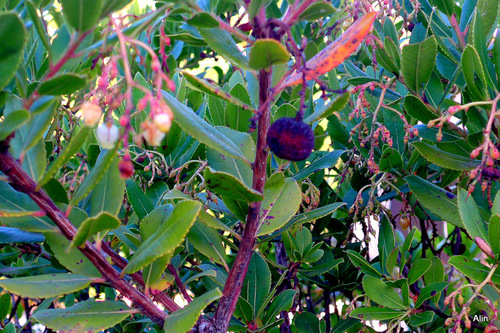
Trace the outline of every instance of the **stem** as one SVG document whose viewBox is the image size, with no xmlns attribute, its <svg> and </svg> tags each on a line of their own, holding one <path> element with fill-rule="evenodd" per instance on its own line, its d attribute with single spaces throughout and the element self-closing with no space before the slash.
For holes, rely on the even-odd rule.
<svg viewBox="0 0 500 333">
<path fill-rule="evenodd" d="M 261 202 L 252 202 L 249 206 L 246 222 L 241 244 L 238 253 L 228 276 L 223 292 L 223 294 L 218 304 L 214 317 L 215 332 L 219 333 L 223 333 L 227 332 L 228 325 L 237 303 L 252 254 L 258 228 L 260 212 Z M 266 138 L 270 123 L 270 108 L 268 107 L 263 107 L 259 116 L 256 153 L 256 158 L 253 167 L 253 181 L 252 188 L 263 194 L 266 176 L 266 168 L 268 155 Z M 260 70 L 258 75 L 259 85 L 259 105 L 263 106 L 267 104 L 268 98 L 270 93 L 271 75 L 271 71 Z M 261 10 L 254 20 L 254 30 L 258 38 L 262 38 L 267 37 L 266 32 L 262 28 L 266 22 L 265 11 Z"/>
<path fill-rule="evenodd" d="M 169 271 L 174 277 L 175 281 L 185 300 L 189 303 L 193 300 L 192 299 L 187 292 L 187 291 L 181 279 L 180 278 L 176 269 L 172 264 L 168 264 L 167 268 Z"/>
<path fill-rule="evenodd" d="M 19 164 L 8 151 L 9 145 L 9 139 L 0 142 L 0 171 L 7 175 L 13 188 L 20 192 L 27 194 L 46 214 L 56 225 L 68 240 L 73 240 L 77 230 L 65 215 L 54 203 L 43 190 L 36 190 L 37 186 L 35 182 L 26 173 Z M 134 288 L 128 283 L 120 277 L 119 273 L 109 264 L 107 260 L 97 249 L 92 243 L 86 242 L 84 247 L 79 247 L 79 249 L 91 262 L 99 271 L 110 285 L 119 291 L 133 302 L 135 308 L 139 309 L 143 314 L 151 318 L 153 322 L 161 326 L 167 315 L 162 311 L 149 299 L 145 295 Z"/>
</svg>

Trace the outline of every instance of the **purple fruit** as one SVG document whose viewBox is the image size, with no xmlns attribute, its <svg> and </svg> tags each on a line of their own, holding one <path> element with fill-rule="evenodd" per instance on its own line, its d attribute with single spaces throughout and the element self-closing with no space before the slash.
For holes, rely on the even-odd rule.
<svg viewBox="0 0 500 333">
<path fill-rule="evenodd" d="M 314 148 L 315 138 L 312 129 L 302 121 L 294 118 L 280 118 L 271 125 L 267 137 L 267 143 L 273 153 L 280 158 L 292 161 L 300 161 L 309 157 Z"/>
</svg>

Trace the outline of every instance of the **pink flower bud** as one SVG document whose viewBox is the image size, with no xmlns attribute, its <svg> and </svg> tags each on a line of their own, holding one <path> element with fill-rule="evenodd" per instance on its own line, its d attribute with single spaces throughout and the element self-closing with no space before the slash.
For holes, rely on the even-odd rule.
<svg viewBox="0 0 500 333">
<path fill-rule="evenodd" d="M 170 130 L 172 122 L 171 118 L 168 114 L 162 113 L 155 115 L 153 121 L 156 126 L 161 132 L 166 133 Z"/>
<path fill-rule="evenodd" d="M 117 126 L 111 123 L 105 124 L 104 123 L 99 125 L 96 131 L 96 136 L 100 146 L 104 149 L 113 149 L 119 137 L 119 130 Z"/>
<path fill-rule="evenodd" d="M 83 103 L 80 110 L 82 113 L 84 124 L 90 127 L 92 127 L 96 125 L 99 121 L 103 113 L 101 107 L 98 105 L 90 102 L 86 102 L 84 103 Z"/>
</svg>

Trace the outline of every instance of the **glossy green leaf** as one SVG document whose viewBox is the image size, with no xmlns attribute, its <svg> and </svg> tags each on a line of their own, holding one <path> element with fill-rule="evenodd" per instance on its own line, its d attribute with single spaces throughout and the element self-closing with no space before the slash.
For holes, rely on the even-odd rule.
<svg viewBox="0 0 500 333">
<path fill-rule="evenodd" d="M 415 142 L 411 145 L 416 148 L 423 157 L 430 162 L 437 165 L 447 169 L 453 170 L 464 171 L 469 171 L 477 168 L 480 164 L 480 160 L 473 160 L 459 155 L 453 154 L 430 145 L 424 142 Z"/>
<path fill-rule="evenodd" d="M 328 105 L 321 109 L 314 111 L 311 115 L 307 116 L 304 120 L 305 123 L 311 124 L 314 122 L 323 118 L 331 116 L 334 112 L 339 111 L 346 106 L 349 101 L 351 96 L 350 92 L 347 92 L 337 96 L 333 99 L 331 101 Z"/>
<path fill-rule="evenodd" d="M 91 29 L 95 26 L 99 19 L 102 10 L 103 4 L 103 0 L 61 0 L 63 16 L 67 23 L 72 27 L 79 32 L 83 32 L 87 31 Z"/>
<path fill-rule="evenodd" d="M 496 255 L 500 254 L 500 242 L 498 241 L 500 238 L 500 216 L 498 215 L 492 215 L 490 222 L 488 226 L 488 240 L 494 254 Z M 497 196 L 498 198 L 498 193 Z"/>
<path fill-rule="evenodd" d="M 219 27 L 220 23 L 213 16 L 208 13 L 204 12 L 199 12 L 194 15 L 189 19 L 187 21 L 188 24 L 195 27 L 200 28 L 215 28 Z"/>
<path fill-rule="evenodd" d="M 426 124 L 430 121 L 437 118 L 439 116 L 433 112 L 421 99 L 409 93 L 404 100 L 404 107 L 408 114 L 414 118 Z"/>
<path fill-rule="evenodd" d="M 479 210 L 473 197 L 469 195 L 467 190 L 460 188 L 458 190 L 458 206 L 459 212 L 466 230 L 473 240 L 477 237 L 482 239 L 487 242 L 489 240 L 487 227 L 483 219 L 480 214 Z"/>
<path fill-rule="evenodd" d="M 419 258 L 413 262 L 409 272 L 408 275 L 408 282 L 410 285 L 416 282 L 420 277 L 424 275 L 424 273 L 428 271 L 432 264 L 431 260 L 424 258 Z"/>
<path fill-rule="evenodd" d="M 312 4 L 307 7 L 299 16 L 299 20 L 315 21 L 316 20 L 332 14 L 336 12 L 335 7 L 329 2 L 325 1 L 321 1 Z"/>
<path fill-rule="evenodd" d="M 37 321 L 54 330 L 61 331 L 70 331 L 75 333 L 98 332 L 113 326 L 132 314 L 136 310 L 130 310 L 124 302 L 108 301 L 95 301 L 93 298 L 88 300 L 81 302 L 69 307 L 60 309 L 49 309 L 37 311 L 33 316 Z"/>
<path fill-rule="evenodd" d="M 25 231 L 40 232 L 54 231 L 58 229 L 48 217 L 31 216 L 32 213 L 39 211 L 39 207 L 25 194 L 14 190 L 10 185 L 0 180 L 0 211 L 3 211 L 15 213 L 19 213 L 20 216 L 14 217 L 0 216 L 0 223 L 7 226 L 17 228 Z"/>
<path fill-rule="evenodd" d="M 194 222 L 201 208 L 201 204 L 198 202 L 187 200 L 176 204 L 172 213 L 166 221 L 161 226 L 161 228 L 145 241 L 141 245 L 134 254 L 127 265 L 122 272 L 122 274 L 134 273 L 151 262 L 158 257 L 171 253 L 184 239 L 190 228 Z"/>
<path fill-rule="evenodd" d="M 395 60 L 398 59 L 400 64 L 399 54 L 396 52 L 397 59 L 393 54 L 389 54 L 389 50 L 387 46 L 391 43 L 390 45 L 395 49 L 396 47 L 394 43 L 389 37 L 385 37 L 384 48 L 376 48 L 375 53 L 376 59 L 379 64 L 387 70 L 395 74 L 399 75 L 399 67 Z"/>
<path fill-rule="evenodd" d="M 411 89 L 417 93 L 420 89 L 422 84 L 426 82 L 429 78 L 435 65 L 437 53 L 437 47 L 435 37 L 430 37 L 419 43 L 415 44 L 409 44 L 403 47 L 402 52 L 402 71 L 406 85 Z"/>
<path fill-rule="evenodd" d="M 261 236 L 272 232 L 280 228 L 296 214 L 302 201 L 302 193 L 296 181 L 290 178 L 285 179 L 283 173 L 276 173 L 267 180 L 264 190 L 264 198 L 260 208 L 266 212 L 260 220 L 257 236 Z"/>
<path fill-rule="evenodd" d="M 54 96 L 70 94 L 74 93 L 88 85 L 84 76 L 73 74 L 60 74 L 49 79 L 41 83 L 38 88 L 38 93 L 41 95 L 54 95 Z"/>
<path fill-rule="evenodd" d="M 131 2 L 134 0 L 103 0 L 103 6 L 101 14 L 101 18 L 107 15 L 112 12 L 117 11 L 123 8 Z"/>
<path fill-rule="evenodd" d="M 481 17 L 483 22 L 484 27 L 483 31 L 484 35 L 489 36 L 491 32 L 495 27 L 498 23 L 498 12 L 500 5 L 498 1 L 494 0 L 477 0 L 477 10 Z"/>
<path fill-rule="evenodd" d="M 242 297 L 246 299 L 257 314 L 269 292 L 271 287 L 271 272 L 265 260 L 258 253 L 254 253 L 250 261 L 247 274 L 245 278 L 241 293 Z"/>
<path fill-rule="evenodd" d="M 196 221 L 191 228 L 187 236 L 188 241 L 193 245 L 193 247 L 208 257 L 211 262 L 215 262 L 224 266 L 225 262 L 225 250 L 220 237 L 219 233 L 214 229 L 198 221 Z"/>
<path fill-rule="evenodd" d="M 98 183 L 102 178 L 111 164 L 116 155 L 116 151 L 113 149 L 109 150 L 103 150 L 100 155 L 96 163 L 84 180 L 80 185 L 75 191 L 70 201 L 70 205 L 74 205 L 82 200 L 95 188 Z"/>
<path fill-rule="evenodd" d="M 188 333 L 195 324 L 200 314 L 208 305 L 222 296 L 222 294 L 218 288 L 215 288 L 200 296 L 196 297 L 193 301 L 183 308 L 172 313 L 165 319 L 163 328 L 165 332 Z"/>
<path fill-rule="evenodd" d="M 26 42 L 27 36 L 26 30 L 24 27 L 23 23 L 16 13 L 12 12 L 8 13 L 0 13 L 0 20 L 2 23 L 0 27 L 0 91 L 6 87 L 13 78 L 22 59 L 24 46 Z"/>
<path fill-rule="evenodd" d="M 182 74 L 185 78 L 187 82 L 196 89 L 200 91 L 204 92 L 208 94 L 222 99 L 232 104 L 240 107 L 245 110 L 254 110 L 253 107 L 243 102 L 229 93 L 225 92 L 222 88 L 216 86 L 203 79 L 198 77 L 187 71 L 183 70 L 177 71 Z"/>
<path fill-rule="evenodd" d="M 337 163 L 339 159 L 344 152 L 343 150 L 335 150 L 320 158 L 314 161 L 306 167 L 301 170 L 295 174 L 292 178 L 297 181 L 304 179 L 317 172 L 324 169 L 334 167 Z"/>
<path fill-rule="evenodd" d="M 459 271 L 466 276 L 471 279 L 478 283 L 480 283 L 484 281 L 492 269 L 471 258 L 465 256 L 457 255 L 450 258 L 448 262 Z M 497 269 L 491 278 L 491 281 L 496 284 L 500 283 L 500 273 Z"/>
<path fill-rule="evenodd" d="M 382 277 L 381 273 L 368 263 L 369 262 L 358 253 L 352 250 L 346 250 L 346 252 L 350 260 L 355 267 L 359 269 L 364 273 L 370 276 L 377 277 Z"/>
<path fill-rule="evenodd" d="M 249 5 L 248 10 L 249 19 L 251 19 L 255 18 L 261 9 L 266 7 L 273 1 L 271 0 L 253 0 L 255 1 L 251 1 Z"/>
<path fill-rule="evenodd" d="M 268 38 L 263 39 L 259 39 L 255 41 L 250 50 L 249 57 L 249 64 L 253 69 L 258 70 L 264 69 L 276 64 L 285 63 L 289 61 L 290 55 L 288 51 L 281 43 L 274 39 Z"/>
<path fill-rule="evenodd" d="M 0 286 L 9 292 L 23 297 L 32 298 L 43 298 L 54 297 L 71 293 L 88 287 L 92 281 L 92 277 L 63 273 L 58 273 L 54 274 L 50 274 L 22 277 L 18 278 L 0 279 Z"/>
<path fill-rule="evenodd" d="M 44 241 L 43 235 L 38 233 L 33 233 L 21 230 L 16 228 L 6 227 L 1 226 L 0 229 L 0 244 L 26 243 L 40 243 Z"/>
<path fill-rule="evenodd" d="M 12 309 L 12 303 L 11 296 L 9 293 L 5 293 L 0 296 L 0 321 L 4 322 L 4 320 L 10 313 Z"/>
<path fill-rule="evenodd" d="M 387 320 L 397 318 L 404 315 L 404 312 L 388 308 L 372 307 L 363 307 L 361 308 L 357 308 L 352 311 L 349 316 L 355 318 L 365 321 L 376 320 Z"/>
<path fill-rule="evenodd" d="M 396 150 L 388 146 L 383 150 L 379 164 L 379 167 L 380 171 L 388 171 L 391 169 L 399 169 L 403 167 L 403 162 L 401 154 Z"/>
<path fill-rule="evenodd" d="M 293 321 L 294 326 L 299 332 L 304 333 L 321 333 L 322 331 L 320 321 L 316 315 L 310 312 L 302 312 L 295 315 Z"/>
<path fill-rule="evenodd" d="M 112 215 L 118 214 L 123 202 L 123 198 L 125 190 L 125 180 L 120 176 L 120 172 L 118 166 L 119 162 L 119 158 L 115 156 L 99 182 L 92 191 L 90 198 L 90 216 L 94 216 L 102 212 L 106 212 Z"/>
<path fill-rule="evenodd" d="M 442 291 L 448 286 L 448 282 L 435 282 L 433 283 L 427 284 L 421 291 L 419 296 L 416 302 L 415 303 L 415 307 L 417 308 L 421 306 L 426 300 L 432 297 L 438 293 Z"/>
<path fill-rule="evenodd" d="M 25 4 L 28 13 L 43 44 L 45 48 L 49 54 L 50 57 L 51 53 L 51 50 L 50 39 L 47 32 L 45 25 L 41 18 L 38 14 L 35 6 L 32 1 L 26 1 Z"/>
<path fill-rule="evenodd" d="M 126 181 L 126 189 L 128 198 L 130 201 L 135 212 L 139 219 L 145 218 L 154 208 L 153 204 L 151 202 L 136 182 L 130 179 Z"/>
<path fill-rule="evenodd" d="M 433 5 L 437 6 L 437 8 L 449 17 L 450 16 L 453 14 L 454 4 L 453 0 L 432 0 L 430 1 Z"/>
<path fill-rule="evenodd" d="M 42 186 L 50 180 L 54 175 L 72 156 L 78 152 L 85 142 L 88 135 L 91 130 L 91 128 L 84 126 L 70 139 L 69 143 L 65 145 L 62 151 L 54 162 L 50 166 L 43 176 L 41 180 L 39 181 L 38 186 Z"/>
<path fill-rule="evenodd" d="M 281 311 L 288 311 L 292 307 L 294 298 L 297 291 L 292 289 L 282 291 L 282 292 L 276 296 L 270 304 L 269 308 L 267 311 L 264 322 L 267 324 L 268 323 L 276 320 L 276 316 L 278 316 Z"/>
<path fill-rule="evenodd" d="M 473 95 L 477 100 L 483 100 L 487 99 L 488 95 L 486 88 L 486 76 L 484 68 L 479 55 L 475 48 L 469 44 L 463 52 L 461 60 L 461 66 L 464 77 L 467 84 L 467 88 Z"/>
<path fill-rule="evenodd" d="M 96 233 L 114 229 L 119 227 L 121 223 L 116 217 L 106 212 L 102 212 L 97 215 L 87 219 L 79 226 L 78 230 L 71 243 L 71 247 L 77 247 L 83 244 L 91 237 Z"/>
<path fill-rule="evenodd" d="M 236 145 L 230 140 L 219 132 L 217 131 L 204 120 L 194 113 L 193 110 L 184 105 L 168 93 L 163 92 L 166 102 L 171 108 L 174 114 L 174 121 L 184 130 L 195 139 L 206 145 L 219 151 L 227 155 L 244 161 L 250 165 L 250 163 L 244 156 Z"/>
<path fill-rule="evenodd" d="M 444 220 L 458 227 L 464 227 L 462 220 L 459 213 L 456 195 L 441 188 L 417 176 L 407 176 L 405 179 L 413 193 L 424 207 L 430 210 L 434 214 L 435 214 Z"/>
<path fill-rule="evenodd" d="M 251 68 L 248 64 L 248 60 L 242 53 L 231 36 L 227 31 L 218 28 L 206 29 L 199 28 L 198 30 L 206 43 L 216 52 L 227 60 L 234 66 L 244 70 L 251 70 Z"/>
<path fill-rule="evenodd" d="M 367 296 L 373 301 L 383 306 L 394 309 L 407 309 L 403 301 L 393 288 L 390 287 L 380 279 L 369 275 L 363 276 L 363 288 Z"/>
<path fill-rule="evenodd" d="M 18 128 L 28 121 L 30 115 L 27 111 L 23 110 L 17 110 L 7 115 L 0 124 L 0 141 L 5 139 Z"/>
<path fill-rule="evenodd" d="M 387 218 L 383 217 L 380 223 L 379 229 L 378 246 L 381 267 L 385 268 L 387 259 L 390 253 L 395 246 L 395 239 L 393 227 Z"/>
<path fill-rule="evenodd" d="M 262 201 L 263 195 L 255 190 L 247 186 L 234 176 L 228 173 L 217 171 L 209 167 L 205 169 L 204 174 L 206 185 L 210 190 L 222 196 L 226 196 L 234 200 L 240 200 L 250 202 Z"/>
<path fill-rule="evenodd" d="M 410 316 L 410 320 L 409 324 L 410 326 L 419 327 L 431 322 L 434 320 L 434 312 L 432 311 L 426 311 L 424 312 L 415 314 Z"/>
<path fill-rule="evenodd" d="M 247 109 L 243 108 L 231 103 L 226 103 L 225 114 L 225 122 L 223 125 L 242 132 L 246 132 L 250 130 L 251 118 L 254 117 L 254 113 Z M 250 97 L 246 88 L 242 83 L 238 82 L 233 87 L 230 91 L 230 95 L 238 99 L 247 104 L 251 103 Z"/>
<path fill-rule="evenodd" d="M 443 282 L 445 278 L 444 273 L 444 265 L 442 261 L 439 257 L 435 256 L 434 255 L 431 259 L 430 257 L 431 263 L 431 267 L 425 272 L 423 277 L 425 285 L 426 284 L 428 284 L 438 282 Z"/>
</svg>

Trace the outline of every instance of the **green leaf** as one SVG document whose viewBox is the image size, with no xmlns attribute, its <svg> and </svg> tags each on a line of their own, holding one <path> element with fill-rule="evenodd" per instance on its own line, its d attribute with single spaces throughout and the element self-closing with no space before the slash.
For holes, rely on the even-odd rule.
<svg viewBox="0 0 500 333">
<path fill-rule="evenodd" d="M 370 276 L 377 277 L 382 277 L 381 273 L 377 270 L 371 265 L 370 265 L 366 259 L 362 257 L 359 253 L 352 250 L 346 250 L 346 252 L 350 260 L 355 267 L 359 269 L 364 273 Z"/>
<path fill-rule="evenodd" d="M 416 282 L 424 273 L 428 271 L 432 264 L 431 260 L 424 258 L 420 258 L 414 261 L 412 265 L 408 274 L 408 284 L 412 284 Z"/>
<path fill-rule="evenodd" d="M 0 321 L 4 322 L 4 320 L 10 313 L 12 309 L 12 303 L 11 296 L 9 293 L 5 293 L 0 296 Z"/>
<path fill-rule="evenodd" d="M 392 225 L 387 218 L 383 217 L 381 221 L 380 226 L 378 242 L 378 247 L 381 267 L 384 269 L 386 265 L 386 261 L 390 253 L 395 247 L 394 231 Z"/>
<path fill-rule="evenodd" d="M 77 247 L 83 244 L 91 237 L 96 233 L 114 229 L 120 227 L 120 221 L 114 216 L 106 212 L 101 212 L 96 216 L 86 219 L 79 227 L 70 245 L 72 248 Z"/>
<path fill-rule="evenodd" d="M 316 315 L 310 312 L 302 312 L 295 315 L 293 320 L 293 324 L 298 331 L 302 333 L 320 333 L 322 332 L 320 324 L 320 320 L 318 319 Z"/>
<path fill-rule="evenodd" d="M 93 298 L 88 300 L 81 302 L 69 307 L 61 309 L 49 309 L 37 311 L 33 316 L 37 321 L 54 330 L 61 331 L 70 331 L 74 333 L 98 332 L 113 326 L 120 322 L 136 311 L 130 310 L 124 302 L 108 301 L 95 301 Z"/>
<path fill-rule="evenodd" d="M 439 257 L 435 256 L 434 256 L 430 259 L 431 261 L 431 265 L 430 269 L 426 272 L 424 274 L 424 282 L 426 285 L 431 283 L 438 282 L 443 282 L 444 280 L 444 265 L 442 261 Z"/>
<path fill-rule="evenodd" d="M 125 180 L 120 176 L 120 172 L 118 166 L 119 162 L 119 158 L 115 156 L 99 182 L 92 191 L 90 198 L 90 216 L 94 216 L 102 212 L 106 212 L 112 215 L 117 215 L 122 205 L 125 188 Z"/>
<path fill-rule="evenodd" d="M 426 82 L 429 78 L 435 65 L 437 53 L 437 47 L 435 37 L 432 36 L 417 44 L 409 44 L 403 47 L 402 52 L 402 71 L 406 85 L 413 91 L 417 92 L 421 89 L 421 84 Z"/>
<path fill-rule="evenodd" d="M 329 250 L 326 250 L 321 258 L 317 261 L 309 268 L 302 268 L 298 271 L 303 275 L 308 277 L 312 277 L 327 273 L 340 264 L 344 262 L 344 259 L 342 258 L 335 259 Z"/>
<path fill-rule="evenodd" d="M 252 46 L 250 50 L 249 57 L 249 64 L 253 69 L 258 70 L 264 69 L 276 64 L 285 63 L 290 59 L 290 54 L 287 50 L 281 43 L 274 39 L 268 38 L 258 39 Z"/>
<path fill-rule="evenodd" d="M 218 288 L 215 288 L 200 296 L 196 297 L 193 301 L 183 308 L 172 313 L 165 319 L 163 328 L 165 332 L 185 333 L 191 330 L 191 329 L 195 324 L 200 314 L 208 305 L 222 296 L 222 294 Z"/>
<path fill-rule="evenodd" d="M 404 107 L 407 112 L 414 118 L 426 124 L 430 121 L 437 118 L 439 116 L 433 112 L 421 99 L 409 93 L 404 100 Z"/>
<path fill-rule="evenodd" d="M 63 16 L 67 23 L 72 27 L 79 32 L 83 32 L 87 31 L 91 29 L 95 26 L 99 19 L 102 10 L 103 4 L 103 0 L 60 0 L 62 7 Z"/>
<path fill-rule="evenodd" d="M 92 169 L 89 174 L 75 191 L 70 201 L 70 205 L 75 205 L 86 197 L 95 187 L 102 178 L 111 164 L 116 155 L 116 151 L 113 149 L 109 150 L 103 150 L 100 155 L 96 163 Z"/>
<path fill-rule="evenodd" d="M 264 323 L 267 324 L 271 322 L 276 320 L 276 316 L 282 311 L 288 311 L 292 307 L 294 298 L 297 291 L 292 289 L 287 290 L 283 291 L 274 298 L 270 305 L 265 317 Z"/>
<path fill-rule="evenodd" d="M 41 18 L 38 14 L 35 5 L 31 2 L 33 1 L 26 1 L 25 4 L 28 13 L 43 44 L 49 55 L 50 56 L 52 52 L 51 53 L 51 48 L 48 34 L 45 26 L 44 23 Z"/>
<path fill-rule="evenodd" d="M 190 19 L 186 20 L 188 24 L 195 27 L 200 28 L 215 28 L 219 27 L 220 23 L 213 16 L 208 13 L 204 12 L 194 14 Z"/>
<path fill-rule="evenodd" d="M 423 157 L 430 162 L 437 165 L 450 170 L 467 171 L 473 170 L 479 166 L 481 162 L 478 160 L 474 160 L 458 155 L 447 152 L 423 142 L 415 142 L 411 145 L 416 148 Z"/>
<path fill-rule="evenodd" d="M 500 242 L 498 241 L 500 238 L 500 216 L 498 215 L 493 215 L 490 220 L 490 222 L 488 226 L 488 229 L 489 243 L 491 247 L 494 254 L 496 255 L 500 254 Z M 498 198 L 498 193 L 497 196 Z"/>
<path fill-rule="evenodd" d="M 25 29 L 22 20 L 13 12 L 8 13 L 0 13 L 0 20 L 2 23 L 0 27 L 0 91 L 6 87 L 13 78 L 22 59 L 24 47 L 27 39 L 26 29 Z"/>
<path fill-rule="evenodd" d="M 471 258 L 464 256 L 458 255 L 450 258 L 448 262 L 459 271 L 466 276 L 471 279 L 478 283 L 483 282 L 487 277 L 491 270 L 490 268 Z M 500 272 L 497 270 L 491 278 L 492 283 L 500 284 Z"/>
<path fill-rule="evenodd" d="M 210 190 L 222 196 L 226 196 L 234 200 L 240 200 L 248 202 L 255 202 L 263 200 L 263 195 L 257 191 L 247 186 L 234 176 L 228 173 L 216 171 L 209 167 L 205 169 L 204 174 L 206 185 Z"/>
<path fill-rule="evenodd" d="M 126 187 L 127 195 L 135 212 L 139 219 L 143 219 L 155 208 L 151 202 L 136 182 L 130 179 L 126 181 Z"/>
<path fill-rule="evenodd" d="M 361 308 L 357 308 L 352 311 L 349 316 L 353 318 L 359 319 L 363 321 L 378 320 L 387 320 L 397 318 L 404 315 L 404 312 L 388 308 L 370 307 L 365 307 Z"/>
<path fill-rule="evenodd" d="M 299 181 L 308 177 L 316 172 L 327 168 L 331 168 L 335 166 L 341 156 L 345 151 L 341 150 L 335 150 L 320 158 L 316 160 L 295 174 L 292 178 L 297 181 Z"/>
<path fill-rule="evenodd" d="M 238 106 L 231 103 L 226 103 L 225 114 L 225 122 L 223 125 L 242 132 L 247 132 L 250 128 L 251 118 L 255 115 L 252 111 Z M 244 85 L 239 82 L 237 82 L 230 91 L 230 95 L 244 102 L 245 103 L 250 104 L 251 100 L 247 90 Z"/>
<path fill-rule="evenodd" d="M 254 310 L 255 314 L 259 311 L 271 288 L 271 272 L 265 260 L 258 253 L 254 253 L 251 258 L 248 268 L 248 270 L 242 289 L 242 295 L 249 303 Z"/>
<path fill-rule="evenodd" d="M 22 110 L 18 110 L 6 115 L 1 123 L 0 121 L 0 141 L 5 139 L 18 128 L 24 124 L 28 120 L 30 116 L 29 112 Z"/>
<path fill-rule="evenodd" d="M 29 196 L 23 193 L 15 191 L 10 185 L 0 180 L 0 211 L 5 211 L 21 214 L 17 217 L 12 217 L 0 216 L 0 220 L 1 224 L 17 228 L 26 231 L 41 232 L 54 231 L 58 230 L 52 221 L 46 217 L 32 216 L 31 213 L 39 211 L 39 207 L 31 200 Z"/>
<path fill-rule="evenodd" d="M 419 296 L 415 304 L 415 308 L 417 308 L 421 306 L 426 300 L 432 297 L 438 293 L 442 291 L 448 286 L 448 282 L 436 282 L 428 284 L 421 290 L 421 291 Z"/>
<path fill-rule="evenodd" d="M 498 1 L 494 0 L 477 0 L 477 13 L 481 16 L 483 23 L 484 27 L 483 31 L 485 36 L 489 36 L 491 32 L 495 27 L 498 23 L 498 16 L 499 5 Z"/>
<path fill-rule="evenodd" d="M 222 99 L 236 106 L 240 107 L 245 110 L 254 110 L 254 108 L 240 100 L 231 94 L 228 93 L 219 87 L 216 86 L 203 79 L 200 78 L 187 71 L 183 70 L 178 70 L 192 87 L 200 91 L 204 92 L 208 94 Z M 225 122 L 221 123 L 225 125 Z"/>
<path fill-rule="evenodd" d="M 16 228 L 6 227 L 1 226 L 0 229 L 0 244 L 26 243 L 40 243 L 44 241 L 44 236 L 38 233 L 33 233 L 21 230 Z"/>
<path fill-rule="evenodd" d="M 32 298 L 43 298 L 54 297 L 72 293 L 73 292 L 83 289 L 89 286 L 93 279 L 91 277 L 64 273 L 58 273 L 56 274 L 51 274 L 5 279 L 0 279 L 0 286 L 9 292 L 23 297 Z"/>
<path fill-rule="evenodd" d="M 404 179 L 408 184 L 412 192 L 423 206 L 444 220 L 458 227 L 464 227 L 462 220 L 458 211 L 457 199 L 455 195 L 417 176 L 409 176 Z"/>
<path fill-rule="evenodd" d="M 112 12 L 117 11 L 123 8 L 128 4 L 134 0 L 104 0 L 103 2 L 103 6 L 102 10 L 101 17 L 107 16 L 108 14 Z"/>
<path fill-rule="evenodd" d="M 463 52 L 461 60 L 461 66 L 464 77 L 467 84 L 468 89 L 474 97 L 478 100 L 487 100 L 488 94 L 486 87 L 486 76 L 480 57 L 478 53 L 472 45 L 468 45 Z"/>
<path fill-rule="evenodd" d="M 223 265 L 225 264 L 225 250 L 220 237 L 219 233 L 214 229 L 204 224 L 199 221 L 196 221 L 191 228 L 187 236 L 188 241 L 193 245 L 193 247 L 208 257 L 210 261 Z"/>
<path fill-rule="evenodd" d="M 159 257 L 173 252 L 178 245 L 183 241 L 190 228 L 194 222 L 201 208 L 201 203 L 189 200 L 185 200 L 176 204 L 172 213 L 166 221 L 161 226 L 161 228 L 145 241 L 142 244 L 133 255 L 129 263 L 122 272 L 122 274 L 134 273 L 154 260 Z"/>
<path fill-rule="evenodd" d="M 314 21 L 323 17 L 328 16 L 336 12 L 335 7 L 331 3 L 326 1 L 317 2 L 310 5 L 299 15 L 298 19 L 301 20 Z"/>
<path fill-rule="evenodd" d="M 426 311 L 424 312 L 415 314 L 410 316 L 410 320 L 409 324 L 410 326 L 419 327 L 431 322 L 434 320 L 434 312 L 432 311 Z"/>
<path fill-rule="evenodd" d="M 249 5 L 248 10 L 249 19 L 251 19 L 255 18 L 261 9 L 266 7 L 273 1 L 271 0 L 253 0 L 255 1 L 251 1 Z"/>
<path fill-rule="evenodd" d="M 64 147 L 62 151 L 54 162 L 52 163 L 39 182 L 38 184 L 39 188 L 49 181 L 54 175 L 74 154 L 78 152 L 85 142 L 88 135 L 91 130 L 92 129 L 86 126 L 80 129 L 69 141 Z"/>
<path fill-rule="evenodd" d="M 403 168 L 403 162 L 401 154 L 396 150 L 388 146 L 386 146 L 383 151 L 379 164 L 379 167 L 380 171 L 388 171 L 391 169 L 399 169 Z"/>
<path fill-rule="evenodd" d="M 261 236 L 272 232 L 280 228 L 296 214 L 302 201 L 302 193 L 296 181 L 290 178 L 285 179 L 283 173 L 276 173 L 267 180 L 264 190 L 264 199 L 261 205 L 261 209 L 265 212 L 261 218 L 259 223 L 259 227 L 257 232 L 257 236 Z"/>
<path fill-rule="evenodd" d="M 449 17 L 453 14 L 454 4 L 453 0 L 432 0 L 429 2 L 434 5 L 441 11 Z"/>
<path fill-rule="evenodd" d="M 218 28 L 206 29 L 198 28 L 199 31 L 204 40 L 212 49 L 231 63 L 232 65 L 244 70 L 251 70 L 251 69 L 246 58 L 239 49 L 236 43 L 228 32 L 224 30 Z"/>
<path fill-rule="evenodd" d="M 373 301 L 383 306 L 394 309 L 405 309 L 407 308 L 401 298 L 394 289 L 389 286 L 380 279 L 366 274 L 363 278 L 363 288 L 367 296 Z"/>
<path fill-rule="evenodd" d="M 304 120 L 305 123 L 311 124 L 316 121 L 330 116 L 335 112 L 342 110 L 346 106 L 349 101 L 351 96 L 350 92 L 347 92 L 337 96 L 333 99 L 331 101 L 326 107 L 314 111 L 311 115 L 307 116 Z"/>
<path fill-rule="evenodd" d="M 458 190 L 458 206 L 459 212 L 466 230 L 473 240 L 477 237 L 482 239 L 487 242 L 489 240 L 487 227 L 481 215 L 473 197 L 469 195 L 467 190 L 460 188 Z M 498 240 L 494 241 L 498 243 Z"/>
<path fill-rule="evenodd" d="M 174 114 L 174 121 L 185 131 L 195 139 L 204 144 L 234 158 L 241 159 L 250 166 L 250 163 L 244 156 L 236 145 L 230 140 L 219 132 L 217 131 L 204 120 L 197 115 L 189 108 L 181 103 L 171 95 L 165 92 L 163 92 L 166 102 L 171 108 Z"/>
<path fill-rule="evenodd" d="M 60 74 L 40 83 L 38 90 L 39 95 L 52 95 L 56 96 L 61 95 L 71 94 L 87 86 L 87 83 L 85 77 L 79 75 L 73 74 Z"/>
</svg>

